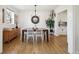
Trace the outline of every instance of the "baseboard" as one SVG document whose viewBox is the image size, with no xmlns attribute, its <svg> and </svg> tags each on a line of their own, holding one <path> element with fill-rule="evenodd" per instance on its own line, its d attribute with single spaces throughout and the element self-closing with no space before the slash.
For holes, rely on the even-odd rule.
<svg viewBox="0 0 79 59">
<path fill-rule="evenodd" d="M 54 36 L 58 36 L 60 35 L 54 34 Z"/>
<path fill-rule="evenodd" d="M 68 35 L 58 35 L 61 36 L 65 36 L 66 37 Z"/>
</svg>

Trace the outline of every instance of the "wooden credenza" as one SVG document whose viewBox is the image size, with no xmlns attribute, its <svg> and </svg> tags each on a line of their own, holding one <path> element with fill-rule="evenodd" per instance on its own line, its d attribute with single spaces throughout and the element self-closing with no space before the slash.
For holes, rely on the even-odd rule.
<svg viewBox="0 0 79 59">
<path fill-rule="evenodd" d="M 4 44 L 6 42 L 8 42 L 12 40 L 18 36 L 20 35 L 20 29 L 19 28 L 7 29 L 9 28 L 3 30 L 3 40 Z"/>
</svg>

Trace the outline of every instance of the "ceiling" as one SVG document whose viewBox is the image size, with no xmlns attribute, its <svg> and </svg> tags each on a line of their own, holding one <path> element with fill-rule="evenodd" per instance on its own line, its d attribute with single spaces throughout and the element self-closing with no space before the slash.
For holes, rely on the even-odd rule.
<svg viewBox="0 0 79 59">
<path fill-rule="evenodd" d="M 35 9 L 34 5 L 13 5 L 11 6 L 19 10 L 20 11 L 30 10 L 34 10 Z M 58 5 L 37 5 L 36 8 L 38 10 L 46 11 L 54 9 L 58 7 Z"/>
</svg>

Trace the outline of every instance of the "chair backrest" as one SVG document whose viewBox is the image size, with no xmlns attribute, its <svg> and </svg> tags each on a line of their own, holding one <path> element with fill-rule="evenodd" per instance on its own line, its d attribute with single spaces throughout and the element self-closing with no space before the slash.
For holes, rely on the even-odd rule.
<svg viewBox="0 0 79 59">
<path fill-rule="evenodd" d="M 41 29 L 37 29 L 36 32 L 37 35 L 39 35 L 43 34 L 43 30 Z"/>
<path fill-rule="evenodd" d="M 33 29 L 27 29 L 27 35 L 33 35 L 34 32 Z"/>
</svg>

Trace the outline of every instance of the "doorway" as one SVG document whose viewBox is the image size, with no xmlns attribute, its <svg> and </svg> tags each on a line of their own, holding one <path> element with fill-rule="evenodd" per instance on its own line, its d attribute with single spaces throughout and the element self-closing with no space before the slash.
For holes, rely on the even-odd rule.
<svg viewBox="0 0 79 59">
<path fill-rule="evenodd" d="M 57 17 L 57 21 L 58 25 L 57 24 L 58 30 L 57 29 L 58 34 L 57 32 L 58 36 L 59 36 L 63 39 L 65 43 L 67 45 L 64 45 L 66 49 L 64 49 L 68 51 L 68 47 L 67 34 L 67 10 L 65 10 L 63 11 L 58 13 Z M 64 39 L 65 39 L 66 40 L 64 40 Z"/>
</svg>

